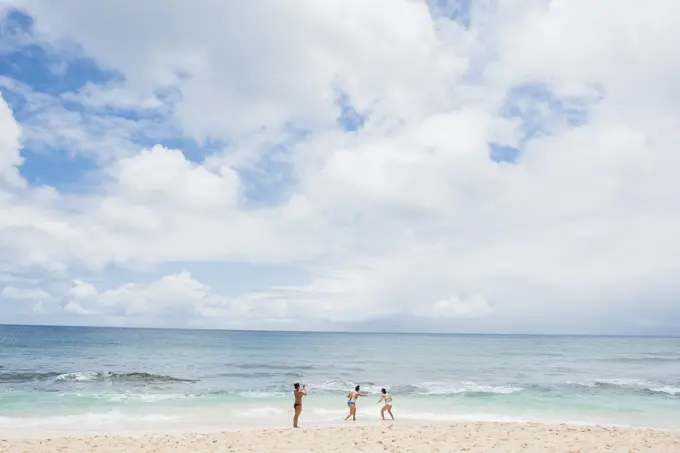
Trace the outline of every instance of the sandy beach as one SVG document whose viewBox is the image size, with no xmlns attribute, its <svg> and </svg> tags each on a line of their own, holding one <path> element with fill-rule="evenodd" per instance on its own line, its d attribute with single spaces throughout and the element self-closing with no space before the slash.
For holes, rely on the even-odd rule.
<svg viewBox="0 0 680 453">
<path fill-rule="evenodd" d="M 342 451 L 365 452 L 468 452 L 472 453 L 503 452 L 552 452 L 567 453 L 608 452 L 613 453 L 652 452 L 657 453 L 680 452 L 680 432 L 639 429 L 538 424 L 532 423 L 462 423 L 450 425 L 411 425 L 386 422 L 380 425 L 354 425 L 338 427 L 319 427 L 292 429 L 249 430 L 217 433 L 154 434 L 126 436 L 115 435 L 79 436 L 23 439 L 19 438 L 3 438 L 0 442 L 0 451 L 16 453 L 29 452 L 131 452 L 139 453 L 188 452 L 338 452 Z"/>
</svg>

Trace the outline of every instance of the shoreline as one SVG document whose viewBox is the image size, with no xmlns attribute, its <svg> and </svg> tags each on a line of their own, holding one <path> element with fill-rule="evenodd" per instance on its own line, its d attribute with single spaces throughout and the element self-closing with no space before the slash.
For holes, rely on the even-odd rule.
<svg viewBox="0 0 680 453">
<path fill-rule="evenodd" d="M 0 429 L 0 440 L 90 437 L 127 437 L 162 436 L 169 435 L 178 436 L 190 434 L 220 434 L 279 431 L 293 429 L 289 419 L 292 419 L 292 413 L 285 420 L 271 421 L 258 424 L 243 423 L 211 424 L 200 423 L 180 426 L 172 426 L 164 425 L 156 427 L 136 428 L 121 428 L 103 427 L 99 429 L 52 429 L 36 428 Z M 568 420 L 514 419 L 509 418 L 489 419 L 480 418 L 436 419 L 398 418 L 394 420 L 377 418 L 363 415 L 355 422 L 340 419 L 327 421 L 301 420 L 299 429 L 308 430 L 335 428 L 370 427 L 393 425 L 395 426 L 430 427 L 469 425 L 495 425 L 581 428 L 588 429 L 648 431 L 680 434 L 680 426 L 649 426 L 615 423 Z"/>
<path fill-rule="evenodd" d="M 156 426 L 136 427 L 126 427 L 102 426 L 98 428 L 67 428 L 63 427 L 50 429 L 41 427 L 0 427 L 0 439 L 37 439 L 67 437 L 93 437 L 98 436 L 129 437 L 195 434 L 235 433 L 292 429 L 292 412 L 283 417 L 279 416 L 274 419 L 261 420 L 255 423 L 251 420 L 238 422 L 221 419 L 222 414 L 216 412 L 212 416 L 212 422 L 207 422 L 207 418 L 177 421 L 170 425 L 163 422 Z M 357 422 L 343 421 L 342 417 L 328 420 L 306 419 L 304 411 L 300 423 L 300 429 L 345 428 L 355 426 L 371 427 L 388 425 L 407 426 L 453 426 L 473 424 L 478 425 L 524 425 L 556 427 L 589 428 L 680 433 L 680 425 L 676 424 L 671 425 L 637 424 L 615 422 L 566 419 L 551 419 L 528 418 L 524 419 L 508 417 L 482 418 L 473 417 L 419 418 L 398 415 L 396 420 L 382 420 L 374 414 L 360 413 Z"/>
<path fill-rule="evenodd" d="M 123 428 L 103 427 L 99 429 L 58 429 L 28 428 L 0 429 L 0 439 L 36 439 L 70 437 L 134 437 L 171 435 L 236 433 L 274 431 L 293 429 L 291 422 L 292 412 L 288 418 L 254 424 L 248 422 L 238 423 L 223 423 L 207 424 L 200 422 L 188 423 L 184 422 L 176 426 L 162 425 L 156 427 L 134 428 Z M 397 417 L 394 421 L 389 419 L 382 420 L 378 417 L 362 414 L 356 422 L 339 419 L 319 421 L 315 420 L 300 420 L 300 429 L 307 430 L 333 428 L 371 427 L 388 425 L 426 427 L 469 425 L 494 425 L 585 428 L 663 432 L 680 434 L 680 426 L 660 426 L 625 424 L 625 423 L 567 420 L 513 419 L 508 417 L 495 419 L 473 418 L 456 418 L 438 419 Z"/>
<path fill-rule="evenodd" d="M 212 431 L 160 432 L 134 432 L 107 434 L 34 433 L 30 436 L 6 436 L 0 432 L 0 452 L 21 451 L 72 451 L 156 453 L 171 452 L 262 451 L 314 451 L 318 452 L 353 451 L 462 451 L 480 453 L 494 450 L 506 453 L 528 451 L 569 453 L 594 451 L 623 452 L 649 452 L 660 453 L 680 451 L 680 430 L 657 429 L 523 422 L 500 422 L 420 423 L 364 420 L 353 423 L 324 426 L 303 426 L 299 429 L 287 428 L 238 428 Z"/>
</svg>

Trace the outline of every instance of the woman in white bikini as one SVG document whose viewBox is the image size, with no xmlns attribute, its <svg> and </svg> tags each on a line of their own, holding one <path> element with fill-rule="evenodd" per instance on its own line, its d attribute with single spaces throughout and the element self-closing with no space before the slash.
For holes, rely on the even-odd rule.
<svg viewBox="0 0 680 453">
<path fill-rule="evenodd" d="M 388 412 L 393 421 L 394 417 L 392 413 L 392 398 L 390 394 L 388 394 L 385 388 L 382 388 L 381 391 L 382 394 L 380 399 L 377 404 L 378 404 L 384 401 L 384 405 L 381 410 L 381 416 L 384 421 L 385 419 L 385 412 Z"/>
<path fill-rule="evenodd" d="M 356 418 L 356 402 L 359 397 L 365 397 L 369 395 L 360 393 L 360 387 L 361 386 L 357 385 L 354 391 L 350 391 L 347 395 L 348 400 L 347 403 L 349 409 L 349 413 L 345 420 L 348 420 L 351 416 L 355 422 Z"/>
</svg>

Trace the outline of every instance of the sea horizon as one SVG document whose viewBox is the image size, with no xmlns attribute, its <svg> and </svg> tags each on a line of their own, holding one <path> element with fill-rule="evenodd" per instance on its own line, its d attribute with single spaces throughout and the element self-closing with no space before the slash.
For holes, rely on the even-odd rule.
<svg viewBox="0 0 680 453">
<path fill-rule="evenodd" d="M 0 323 L 0 327 L 73 328 L 133 330 L 202 331 L 258 333 L 284 333 L 313 334 L 317 333 L 334 334 L 417 335 L 466 336 L 513 336 L 546 337 L 625 338 L 680 339 L 680 334 L 636 334 L 614 333 L 535 333 L 529 332 L 523 333 L 501 332 L 472 332 L 412 331 L 393 331 L 387 330 L 383 331 L 371 330 L 313 330 L 255 329 L 243 329 L 208 327 L 162 326 L 126 326 L 83 324 L 36 324 L 14 323 Z"/>
</svg>

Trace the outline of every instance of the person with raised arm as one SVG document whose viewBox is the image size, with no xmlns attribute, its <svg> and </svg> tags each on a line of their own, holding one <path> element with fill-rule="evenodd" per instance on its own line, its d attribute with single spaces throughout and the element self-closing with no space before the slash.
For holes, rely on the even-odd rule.
<svg viewBox="0 0 680 453">
<path fill-rule="evenodd" d="M 355 391 L 350 391 L 347 395 L 348 400 L 347 403 L 349 409 L 349 413 L 345 420 L 348 420 L 351 416 L 354 422 L 356 419 L 356 402 L 359 397 L 365 397 L 369 395 L 360 393 L 360 385 L 357 385 L 354 390 Z"/>
<path fill-rule="evenodd" d="M 377 404 L 384 402 L 384 404 L 381 410 L 381 416 L 384 421 L 385 419 L 385 412 L 388 412 L 393 421 L 394 417 L 392 413 L 392 402 L 393 400 L 391 395 L 387 392 L 385 388 L 381 388 L 381 398 Z"/>
<path fill-rule="evenodd" d="M 308 394 L 306 389 L 306 385 L 303 385 L 301 389 L 299 383 L 294 383 L 294 404 L 293 409 L 294 407 L 293 427 L 298 429 L 298 423 L 299 417 L 302 411 L 302 398 Z"/>
</svg>

